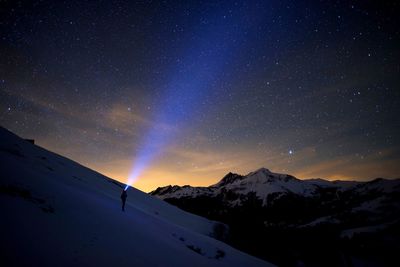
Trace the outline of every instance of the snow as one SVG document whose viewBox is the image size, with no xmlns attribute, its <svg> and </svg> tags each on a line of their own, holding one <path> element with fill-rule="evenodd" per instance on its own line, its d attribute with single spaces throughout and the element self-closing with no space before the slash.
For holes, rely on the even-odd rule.
<svg viewBox="0 0 400 267">
<path fill-rule="evenodd" d="M 243 194 L 246 194 L 250 192 L 255 192 L 258 197 L 265 200 L 267 196 L 272 193 L 283 192 L 288 192 L 298 194 L 307 195 L 311 195 L 315 190 L 315 186 L 310 184 L 304 183 L 300 180 L 292 176 L 284 174 L 271 173 L 268 169 L 263 168 L 253 172 L 249 173 L 243 181 L 237 181 L 226 186 L 226 189 L 231 190 L 240 185 L 242 189 L 237 191 Z"/>
<path fill-rule="evenodd" d="M 207 187 L 198 187 L 184 186 L 182 187 L 174 185 L 173 187 L 169 186 L 158 189 L 153 192 L 156 192 L 155 196 L 160 199 L 177 198 L 190 197 L 194 197 L 207 195 L 212 196 L 216 194 L 216 192 L 217 188 Z"/>
<path fill-rule="evenodd" d="M 355 235 L 363 233 L 371 233 L 380 231 L 385 229 L 391 224 L 382 224 L 378 225 L 370 226 L 355 228 L 349 229 L 342 231 L 340 237 L 343 238 L 348 238 L 350 239 L 354 237 Z"/>
<path fill-rule="evenodd" d="M 298 226 L 298 228 L 314 227 L 318 225 L 325 224 L 336 224 L 341 222 L 338 219 L 334 218 L 331 216 L 325 216 L 316 219 L 306 224 Z"/>
<path fill-rule="evenodd" d="M 340 192 L 344 192 L 349 190 L 353 190 L 357 193 L 362 194 L 372 191 L 378 191 L 382 193 L 390 193 L 396 191 L 400 188 L 400 179 L 390 180 L 379 178 L 369 182 L 347 181 L 330 181 L 319 178 L 301 180 L 291 175 L 275 173 L 265 168 L 261 168 L 244 176 L 232 173 L 228 173 L 224 178 L 217 183 L 208 187 L 172 186 L 162 187 L 150 193 L 161 199 L 189 197 L 194 198 L 200 196 L 205 196 L 214 197 L 226 191 L 234 192 L 235 194 L 246 195 L 249 193 L 255 193 L 257 197 L 263 201 L 263 205 L 268 205 L 267 200 L 269 194 L 280 193 L 275 199 L 284 194 L 294 194 L 306 197 L 311 197 L 317 194 L 321 188 L 335 188 Z M 237 199 L 231 200 L 227 204 L 231 206 L 241 206 L 242 198 Z"/>
<path fill-rule="evenodd" d="M 1 170 L 0 185 L 0 211 L 2 219 L 0 220 L 1 252 L 0 266 L 10 266 L 134 266 L 272 266 L 270 264 L 241 252 L 209 236 L 216 222 L 185 212 L 169 204 L 133 188 L 129 189 L 125 212 L 121 211 L 120 195 L 123 185 L 83 166 L 25 141 L 0 127 L 0 166 Z"/>
<path fill-rule="evenodd" d="M 241 176 L 236 174 L 228 174 L 229 178 L 229 182 L 226 182 L 225 178 L 218 183 L 209 187 L 181 187 L 175 186 L 163 188 L 156 192 L 155 195 L 161 199 L 188 197 L 194 197 L 202 195 L 215 196 L 225 189 L 243 195 L 253 192 L 262 200 L 265 206 L 267 203 L 267 195 L 274 193 L 289 193 L 300 194 L 306 196 L 311 196 L 318 188 L 318 186 L 309 182 L 305 182 L 287 174 L 282 174 L 274 173 L 265 168 L 262 168 L 256 171 L 251 172 L 245 176 Z M 241 201 L 240 199 L 231 201 L 230 206 L 240 205 Z"/>
<path fill-rule="evenodd" d="M 383 202 L 387 199 L 386 196 L 382 196 L 377 198 L 376 198 L 369 201 L 362 202 L 360 205 L 352 209 L 353 212 L 367 211 L 370 212 L 379 212 Z"/>
<path fill-rule="evenodd" d="M 203 196 L 206 195 L 211 196 L 215 195 L 215 192 L 216 188 L 208 187 L 198 187 L 184 186 L 180 187 L 180 186 L 175 185 L 173 186 L 168 186 L 160 188 L 153 192 L 158 192 L 155 194 L 158 198 L 162 199 L 166 199 L 172 197 L 176 198 L 191 197 Z"/>
<path fill-rule="evenodd" d="M 391 180 L 380 178 L 378 178 L 371 181 L 354 185 L 354 189 L 360 193 L 367 191 L 371 191 L 375 190 L 380 192 L 383 193 L 390 193 L 396 191 L 400 188 L 400 180 L 396 179 L 395 180 Z"/>
</svg>

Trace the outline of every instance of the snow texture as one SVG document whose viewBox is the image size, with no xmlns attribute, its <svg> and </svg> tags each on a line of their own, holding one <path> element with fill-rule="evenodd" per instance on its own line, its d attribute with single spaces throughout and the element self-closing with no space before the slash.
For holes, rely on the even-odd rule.
<svg viewBox="0 0 400 267">
<path fill-rule="evenodd" d="M 160 187 L 149 194 L 162 199 L 178 199 L 184 197 L 194 198 L 200 196 L 209 196 L 214 197 L 224 192 L 232 192 L 238 195 L 246 195 L 249 193 L 255 193 L 258 198 L 262 200 L 264 206 L 268 206 L 268 195 L 273 194 L 292 194 L 299 195 L 303 197 L 312 197 L 318 194 L 320 189 L 332 188 L 336 188 L 338 192 L 354 191 L 355 193 L 364 194 L 374 191 L 378 191 L 383 194 L 391 193 L 398 190 L 400 183 L 400 179 L 390 180 L 379 178 L 373 180 L 369 182 L 347 181 L 330 181 L 318 178 L 301 180 L 289 174 L 284 174 L 274 173 L 265 168 L 261 168 L 244 176 L 237 174 L 229 173 L 218 183 L 208 187 L 172 186 Z M 239 198 L 234 200 L 230 200 L 229 206 L 241 206 L 241 199 Z M 374 206 L 380 207 L 381 202 L 385 197 L 375 201 Z M 363 206 L 358 209 L 363 209 Z"/>
<path fill-rule="evenodd" d="M 30 143 L 0 127 L 0 164 L 1 169 L 0 186 L 0 210 L 1 214 L 0 227 L 1 244 L 0 251 L 0 266 L 223 266 L 272 266 L 271 264 L 236 250 L 224 243 L 210 237 L 216 222 L 185 212 L 165 202 L 133 188 L 129 189 L 125 212 L 121 211 L 120 195 L 124 185 L 65 158 Z"/>
</svg>

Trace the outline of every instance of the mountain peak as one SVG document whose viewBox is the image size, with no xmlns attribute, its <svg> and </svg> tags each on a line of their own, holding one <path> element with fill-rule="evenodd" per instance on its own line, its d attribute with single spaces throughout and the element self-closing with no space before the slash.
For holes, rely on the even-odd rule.
<svg viewBox="0 0 400 267">
<path fill-rule="evenodd" d="M 213 187 L 220 187 L 234 182 L 235 181 L 244 179 L 244 176 L 234 173 L 230 172 L 224 176 L 217 184 L 213 185 Z"/>
<path fill-rule="evenodd" d="M 269 175 L 273 174 L 270 170 L 264 167 L 260 168 L 255 171 L 249 173 L 245 176 L 261 175 Z"/>
<path fill-rule="evenodd" d="M 281 181 L 287 183 L 285 182 L 294 181 L 299 181 L 297 178 L 291 175 L 287 174 L 276 173 L 272 172 L 268 169 L 263 167 L 255 171 L 251 172 L 244 177 L 246 177 L 257 180 L 258 182 L 265 181 L 265 179 L 270 182 Z"/>
<path fill-rule="evenodd" d="M 272 173 L 270 170 L 264 167 L 262 167 L 257 170 L 253 172 L 256 173 L 260 173 L 258 172 L 267 173 Z"/>
</svg>

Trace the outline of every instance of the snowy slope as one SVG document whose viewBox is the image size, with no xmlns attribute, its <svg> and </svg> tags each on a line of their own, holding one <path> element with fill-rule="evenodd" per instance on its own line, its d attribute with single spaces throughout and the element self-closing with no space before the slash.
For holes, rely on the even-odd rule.
<svg viewBox="0 0 400 267">
<path fill-rule="evenodd" d="M 212 233 L 216 223 L 195 215 L 190 214 L 133 188 L 129 188 L 126 212 L 121 212 L 119 196 L 123 185 L 70 160 L 45 150 L 22 139 L 0 127 L 0 235 L 1 239 L 0 254 L 0 266 L 170 266 L 270 266 L 270 264 L 236 250 L 223 243 L 208 236 Z"/>
</svg>

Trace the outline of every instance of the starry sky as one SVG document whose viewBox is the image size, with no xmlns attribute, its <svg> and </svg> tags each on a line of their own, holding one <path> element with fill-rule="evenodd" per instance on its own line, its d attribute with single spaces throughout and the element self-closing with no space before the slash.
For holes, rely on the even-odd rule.
<svg viewBox="0 0 400 267">
<path fill-rule="evenodd" d="M 399 2 L 392 1 L 140 1 L 0 1 L 0 125 L 25 138 L 32 138 L 40 145 L 123 182 L 134 173 L 134 186 L 146 192 L 168 184 L 206 186 L 215 183 L 230 171 L 245 174 L 261 167 L 303 178 L 349 179 L 366 180 L 378 177 L 400 178 L 400 35 Z"/>
</svg>

